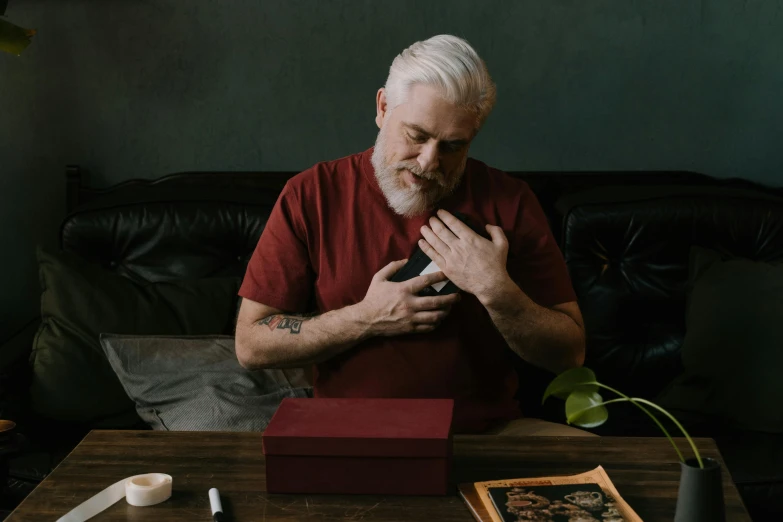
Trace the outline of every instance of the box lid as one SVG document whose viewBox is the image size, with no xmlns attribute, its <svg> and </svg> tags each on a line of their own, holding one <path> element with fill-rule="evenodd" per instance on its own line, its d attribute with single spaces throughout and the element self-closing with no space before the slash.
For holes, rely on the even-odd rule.
<svg viewBox="0 0 783 522">
<path fill-rule="evenodd" d="M 359 456 L 406 457 L 446 457 L 451 452 L 451 429 L 454 403 L 452 399 L 291 398 L 284 398 L 262 436 L 264 455 Z"/>
</svg>

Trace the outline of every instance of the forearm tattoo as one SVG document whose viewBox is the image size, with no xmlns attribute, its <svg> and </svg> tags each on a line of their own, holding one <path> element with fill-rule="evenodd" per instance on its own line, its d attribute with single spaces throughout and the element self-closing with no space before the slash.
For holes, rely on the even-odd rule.
<svg viewBox="0 0 783 522">
<path fill-rule="evenodd" d="M 289 330 L 289 333 L 294 334 L 300 334 L 302 323 L 313 318 L 312 316 L 300 316 L 278 315 L 272 315 L 257 322 L 257 324 L 268 326 L 270 330 L 280 329 L 283 330 Z"/>
</svg>

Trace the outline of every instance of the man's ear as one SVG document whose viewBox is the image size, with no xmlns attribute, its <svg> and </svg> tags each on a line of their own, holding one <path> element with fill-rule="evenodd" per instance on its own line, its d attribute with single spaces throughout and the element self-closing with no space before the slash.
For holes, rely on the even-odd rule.
<svg viewBox="0 0 783 522">
<path fill-rule="evenodd" d="M 384 88 L 380 88 L 377 92 L 376 97 L 376 115 L 375 122 L 379 129 L 382 127 L 384 117 L 387 113 L 388 108 L 385 90 Z"/>
</svg>

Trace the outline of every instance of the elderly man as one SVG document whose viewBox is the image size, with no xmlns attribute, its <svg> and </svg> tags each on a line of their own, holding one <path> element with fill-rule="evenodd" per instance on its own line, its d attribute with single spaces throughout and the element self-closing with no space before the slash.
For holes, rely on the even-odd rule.
<svg viewBox="0 0 783 522">
<path fill-rule="evenodd" d="M 468 157 L 469 147 L 495 103 L 495 87 L 482 60 L 465 40 L 442 34 L 410 46 L 393 60 L 385 86 L 376 93 L 376 122 L 380 130 L 374 148 L 332 161 L 319 163 L 291 179 L 281 193 L 251 259 L 239 293 L 243 297 L 237 321 L 236 353 L 244 368 L 314 366 L 314 397 L 454 398 L 455 402 L 454 432 L 586 435 L 573 427 L 522 418 L 515 397 L 518 381 L 510 359 L 515 356 L 556 373 L 584 363 L 584 335 L 582 318 L 561 252 L 555 243 L 540 205 L 527 184 Z M 390 281 L 418 245 L 437 266 L 436 271 L 401 282 Z M 423 289 L 450 279 L 461 291 L 446 295 L 420 296 Z M 452 214 L 459 211 L 485 227 L 486 235 L 476 233 Z"/>
</svg>

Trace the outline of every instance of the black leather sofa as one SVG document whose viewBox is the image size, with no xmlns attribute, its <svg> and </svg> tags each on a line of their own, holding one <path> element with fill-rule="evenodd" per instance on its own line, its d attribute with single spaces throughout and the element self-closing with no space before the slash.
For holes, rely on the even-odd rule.
<svg viewBox="0 0 783 522">
<path fill-rule="evenodd" d="M 566 258 L 585 319 L 588 336 L 587 363 L 604 382 L 631 394 L 651 399 L 682 371 L 679 354 L 685 331 L 685 296 L 690 245 L 717 247 L 734 254 L 765 261 L 783 261 L 783 191 L 740 180 L 719 180 L 690 172 L 529 172 L 512 174 L 526 179 L 539 198 Z M 183 172 L 156 180 L 134 180 L 104 189 L 89 188 L 86 173 L 76 167 L 67 168 L 67 213 L 60 231 L 61 248 L 122 274 L 157 281 L 225 275 L 241 276 L 278 194 L 292 172 Z M 34 321 L 2 347 L 4 365 L 0 377 L 3 417 L 17 417 L 26 442 L 22 453 L 11 459 L 3 508 L 8 510 L 34 487 L 78 441 L 90 427 L 41 425 L 25 417 L 24 390 L 29 382 L 28 352 L 38 323 Z M 773 500 L 783 492 L 783 436 L 742 431 L 684 414 L 682 419 L 693 435 L 714 437 L 754 520 L 782 520 L 783 512 Z M 552 376 L 519 362 L 521 381 L 519 396 L 526 414 L 564 422 L 562 402 L 539 403 L 544 389 Z M 605 425 L 595 431 L 604 435 L 661 436 L 657 428 L 631 408 L 616 408 Z"/>
</svg>

